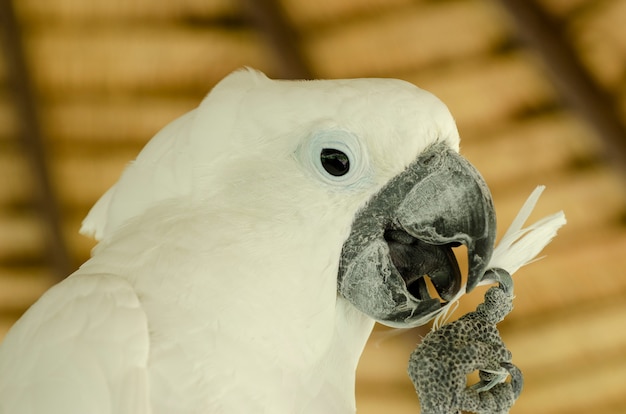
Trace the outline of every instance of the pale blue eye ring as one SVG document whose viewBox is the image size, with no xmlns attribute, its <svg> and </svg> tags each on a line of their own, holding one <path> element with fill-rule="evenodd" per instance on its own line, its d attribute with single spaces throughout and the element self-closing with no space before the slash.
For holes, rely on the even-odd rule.
<svg viewBox="0 0 626 414">
<path fill-rule="evenodd" d="M 298 150 L 298 159 L 322 181 L 328 184 L 345 188 L 353 188 L 361 186 L 369 176 L 369 165 L 368 158 L 359 138 L 352 132 L 340 129 L 324 129 L 313 132 Z"/>
</svg>

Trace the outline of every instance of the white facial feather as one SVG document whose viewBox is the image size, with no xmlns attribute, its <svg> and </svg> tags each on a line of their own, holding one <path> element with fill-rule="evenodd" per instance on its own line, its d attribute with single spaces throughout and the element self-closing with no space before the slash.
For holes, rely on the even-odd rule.
<svg viewBox="0 0 626 414">
<path fill-rule="evenodd" d="M 134 162 L 129 165 L 116 185 L 97 203 L 84 221 L 81 232 L 93 235 L 99 240 L 106 239 L 127 221 L 165 200 L 178 198 L 191 199 L 204 203 L 233 204 L 243 209 L 250 204 L 281 197 L 286 188 L 296 188 L 312 197 L 323 197 L 330 188 L 335 192 L 345 189 L 352 197 L 342 197 L 349 217 L 365 200 L 392 177 L 402 171 L 426 147 L 437 140 L 447 142 L 453 149 L 458 149 L 458 134 L 452 118 L 444 104 L 431 94 L 403 81 L 391 79 L 324 80 L 320 81 L 273 81 L 258 71 L 242 70 L 233 73 L 220 82 L 197 108 L 168 125 L 151 140 Z M 328 139 L 332 134 L 337 145 L 354 150 L 354 163 L 365 167 L 351 174 L 354 182 L 337 181 L 333 183 L 316 174 L 311 162 L 320 154 L 303 152 L 319 150 L 318 138 Z M 284 199 L 274 205 L 280 212 L 293 210 L 301 200 L 296 197 L 293 204 Z"/>
</svg>

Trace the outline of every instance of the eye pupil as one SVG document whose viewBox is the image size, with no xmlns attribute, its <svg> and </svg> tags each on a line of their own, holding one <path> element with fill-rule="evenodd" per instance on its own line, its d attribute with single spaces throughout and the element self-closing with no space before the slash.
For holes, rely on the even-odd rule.
<svg viewBox="0 0 626 414">
<path fill-rule="evenodd" d="M 326 148 L 322 150 L 320 156 L 321 163 L 324 169 L 330 174 L 334 176 L 342 176 L 348 173 L 350 166 L 350 162 L 348 156 L 344 153 L 336 149 Z"/>
</svg>

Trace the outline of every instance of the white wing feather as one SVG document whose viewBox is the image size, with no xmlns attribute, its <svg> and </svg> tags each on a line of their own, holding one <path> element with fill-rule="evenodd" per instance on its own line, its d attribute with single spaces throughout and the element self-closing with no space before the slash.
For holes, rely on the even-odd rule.
<svg viewBox="0 0 626 414">
<path fill-rule="evenodd" d="M 0 414 L 150 414 L 146 364 L 148 359 L 149 344 L 147 320 L 137 297 L 128 282 L 116 276 L 75 274 L 51 289 L 22 317 L 8 334 L 0 347 Z"/>
</svg>

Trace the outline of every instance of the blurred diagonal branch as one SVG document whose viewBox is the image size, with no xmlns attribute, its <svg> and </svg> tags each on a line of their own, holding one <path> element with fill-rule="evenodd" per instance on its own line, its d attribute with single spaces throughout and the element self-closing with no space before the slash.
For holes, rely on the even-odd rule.
<svg viewBox="0 0 626 414">
<path fill-rule="evenodd" d="M 279 77 L 286 79 L 313 79 L 313 73 L 309 63 L 306 58 L 298 40 L 298 34 L 285 15 L 281 5 L 275 0 L 241 0 L 243 6 L 249 16 L 258 29 L 265 37 L 276 54 L 280 64 L 280 69 Z"/>
<path fill-rule="evenodd" d="M 11 0 L 0 0 L 0 38 L 2 42 L 2 48 L 7 68 L 8 86 L 12 96 L 18 120 L 20 139 L 22 143 L 35 179 L 37 204 L 45 229 L 47 254 L 54 273 L 59 280 L 70 274 L 71 269 L 69 253 L 63 236 L 57 199 L 52 187 L 43 142 L 40 120 L 37 108 L 37 104 L 25 58 L 24 47 L 15 11 Z"/>
<path fill-rule="evenodd" d="M 610 94 L 603 90 L 589 73 L 563 32 L 561 24 L 544 11 L 535 0 L 501 0 L 501 3 L 516 23 L 521 37 L 540 57 L 544 61 L 548 72 L 558 90 L 568 104 L 575 110 L 594 128 L 598 135 L 605 143 L 607 158 L 615 164 L 626 177 L 626 128 L 618 112 L 617 106 Z"/>
</svg>

